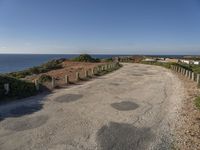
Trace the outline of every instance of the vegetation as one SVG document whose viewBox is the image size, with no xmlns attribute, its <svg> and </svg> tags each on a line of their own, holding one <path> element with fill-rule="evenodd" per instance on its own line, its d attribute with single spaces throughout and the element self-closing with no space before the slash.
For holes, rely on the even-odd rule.
<svg viewBox="0 0 200 150">
<path fill-rule="evenodd" d="M 197 97 L 195 100 L 195 104 L 198 109 L 200 110 L 200 97 Z"/>
<path fill-rule="evenodd" d="M 145 64 L 147 64 L 161 66 L 169 69 L 172 65 L 177 65 L 177 63 L 169 63 L 155 62 L 144 62 L 144 61 L 140 63 Z"/>
<path fill-rule="evenodd" d="M 47 72 L 51 70 L 58 69 L 62 68 L 62 62 L 63 62 L 67 59 L 62 58 L 62 59 L 53 60 L 39 66 L 30 68 L 22 71 L 16 72 L 14 72 L 6 74 L 7 76 L 16 78 L 21 79 L 19 78 L 24 78 L 29 75 L 31 75 L 43 73 Z"/>
<path fill-rule="evenodd" d="M 31 83 L 26 81 L 18 80 L 18 79 L 6 76 L 0 75 L 0 100 L 3 100 L 5 98 L 23 98 L 34 95 L 37 93 L 34 83 Z M 4 88 L 4 84 L 7 84 L 8 82 L 10 90 L 6 95 L 6 92 Z"/>
<path fill-rule="evenodd" d="M 100 62 L 100 59 L 93 58 L 89 55 L 87 54 L 83 54 L 79 56 L 72 59 L 73 61 L 82 62 Z"/>
<path fill-rule="evenodd" d="M 173 65 L 181 67 L 194 72 L 200 74 L 200 66 L 198 65 L 191 65 L 182 63 L 178 63 L 166 62 L 162 63 L 164 62 L 141 62 L 144 64 L 148 64 L 162 66 L 166 68 L 169 68 Z"/>
<path fill-rule="evenodd" d="M 111 58 L 106 58 L 101 60 L 103 61 L 101 62 L 113 62 L 113 59 Z"/>
<path fill-rule="evenodd" d="M 44 74 L 40 76 L 38 80 L 40 82 L 38 83 L 51 82 L 52 81 L 52 77 L 48 75 Z"/>
</svg>

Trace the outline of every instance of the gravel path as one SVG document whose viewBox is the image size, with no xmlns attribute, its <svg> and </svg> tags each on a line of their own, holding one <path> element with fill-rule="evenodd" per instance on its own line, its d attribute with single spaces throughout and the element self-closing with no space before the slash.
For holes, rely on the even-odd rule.
<svg viewBox="0 0 200 150">
<path fill-rule="evenodd" d="M 110 74 L 98 78 L 80 85 L 69 87 L 71 88 L 57 90 L 53 93 L 49 95 L 41 95 L 18 102 L 11 103 L 0 106 L 0 149 L 5 150 L 19 150 L 36 149 L 43 150 L 47 149 L 54 150 L 96 150 L 125 150 L 164 149 L 171 149 L 173 146 L 173 130 L 176 124 L 176 120 L 178 116 L 178 109 L 181 107 L 184 91 L 181 81 L 169 70 L 160 67 L 138 64 L 124 64 L 124 67 Z"/>
</svg>

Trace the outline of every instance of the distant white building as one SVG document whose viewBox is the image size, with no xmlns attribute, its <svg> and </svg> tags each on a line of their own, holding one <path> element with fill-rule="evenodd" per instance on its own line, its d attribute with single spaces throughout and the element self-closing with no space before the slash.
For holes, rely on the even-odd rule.
<svg viewBox="0 0 200 150">
<path fill-rule="evenodd" d="M 193 64 L 198 65 L 200 65 L 200 61 L 194 61 Z"/>
<path fill-rule="evenodd" d="M 156 60 L 151 58 L 147 58 L 142 61 L 149 62 L 156 62 Z"/>
<path fill-rule="evenodd" d="M 186 60 L 180 59 L 180 62 L 188 64 L 191 64 L 190 60 Z"/>
<path fill-rule="evenodd" d="M 188 64 L 200 65 L 200 61 L 189 60 L 185 60 L 181 59 L 180 62 Z"/>
</svg>

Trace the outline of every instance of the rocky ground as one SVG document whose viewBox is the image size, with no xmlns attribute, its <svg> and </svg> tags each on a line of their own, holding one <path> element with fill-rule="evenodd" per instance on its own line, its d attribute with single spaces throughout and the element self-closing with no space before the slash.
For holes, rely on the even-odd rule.
<svg viewBox="0 0 200 150">
<path fill-rule="evenodd" d="M 177 121 L 179 117 L 179 113 L 184 99 L 187 94 L 181 81 L 178 77 L 169 70 L 161 67 L 139 64 L 124 64 L 124 67 L 112 73 L 95 79 L 91 81 L 64 89 L 56 90 L 50 95 L 40 95 L 22 100 L 17 102 L 8 103 L 0 106 L 0 149 L 7 150 L 18 150 L 37 149 L 42 150 L 46 149 L 55 150 L 95 150 L 138 150 L 171 149 L 174 147 L 175 139 L 174 135 L 176 127 L 180 127 Z"/>
</svg>

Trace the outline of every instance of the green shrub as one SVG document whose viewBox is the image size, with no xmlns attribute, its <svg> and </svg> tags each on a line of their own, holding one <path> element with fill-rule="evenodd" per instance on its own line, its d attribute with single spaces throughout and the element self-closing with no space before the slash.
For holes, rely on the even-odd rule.
<svg viewBox="0 0 200 150">
<path fill-rule="evenodd" d="M 1 98 L 0 100 L 3 100 L 3 98 L 23 98 L 34 95 L 37 92 L 35 87 L 34 83 L 32 83 L 25 81 L 19 80 L 15 78 L 7 77 L 9 76 L 4 76 L 0 75 L 0 98 Z M 10 88 L 10 92 L 7 94 L 5 94 L 4 85 L 5 84 L 8 83 Z"/>
<path fill-rule="evenodd" d="M 100 62 L 100 60 L 98 59 L 93 58 L 89 55 L 87 54 L 83 54 L 79 56 L 72 59 L 73 61 L 84 62 Z"/>
<path fill-rule="evenodd" d="M 40 82 L 38 83 L 51 82 L 52 81 L 52 77 L 48 75 L 43 74 L 43 75 L 40 76 L 38 80 Z"/>
<path fill-rule="evenodd" d="M 200 110 L 200 97 L 197 97 L 195 100 L 195 104 L 198 109 Z"/>
</svg>

